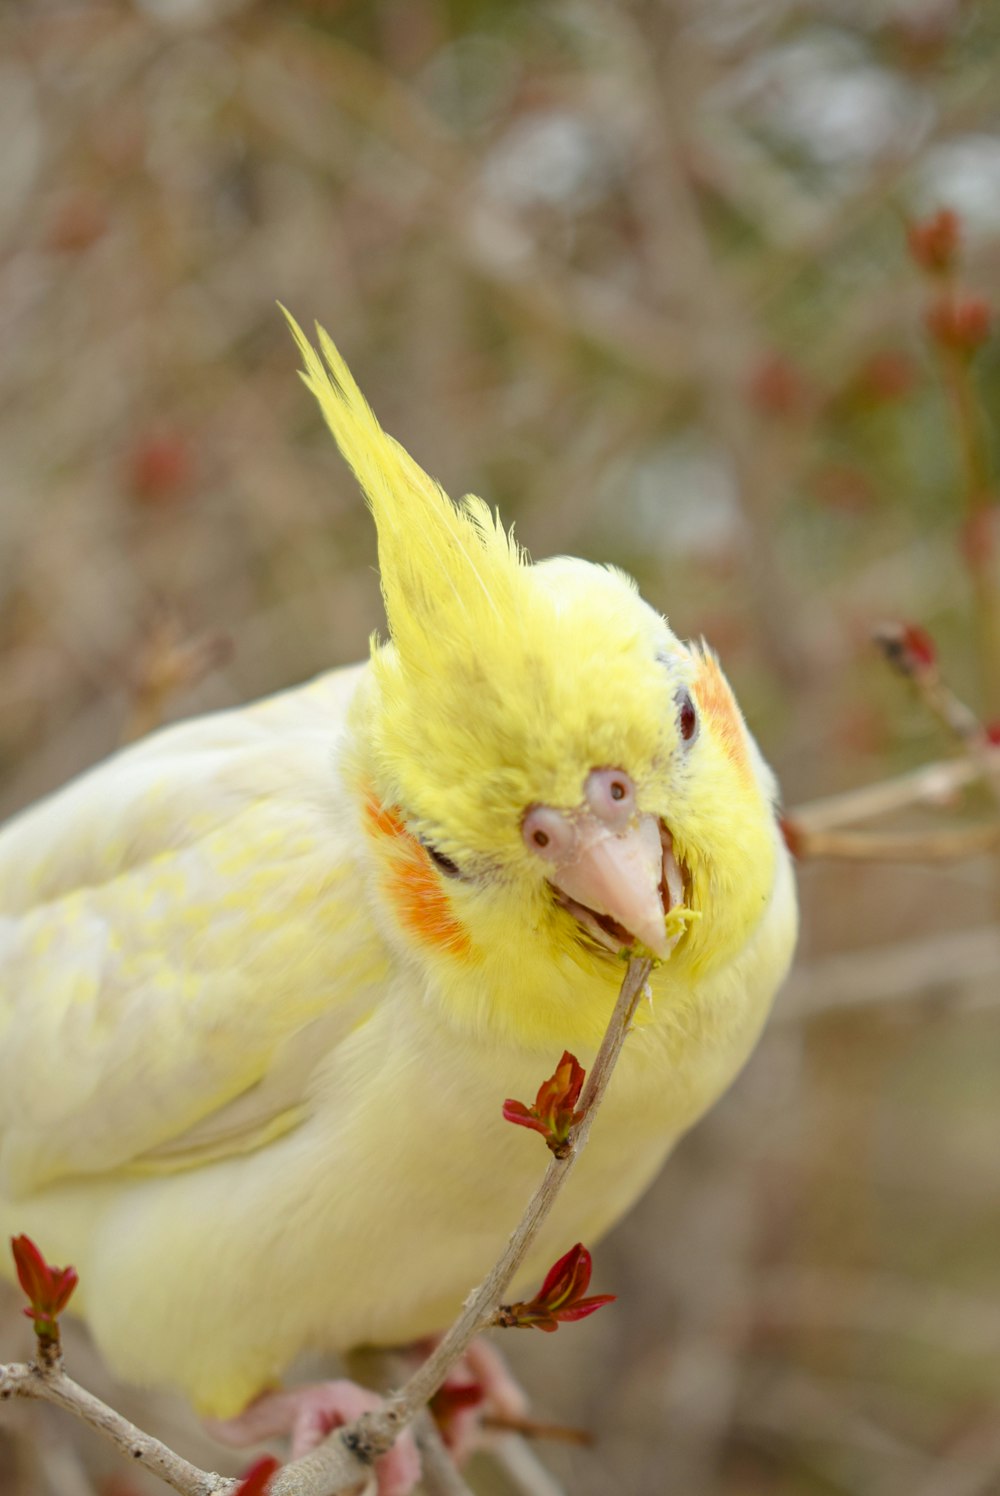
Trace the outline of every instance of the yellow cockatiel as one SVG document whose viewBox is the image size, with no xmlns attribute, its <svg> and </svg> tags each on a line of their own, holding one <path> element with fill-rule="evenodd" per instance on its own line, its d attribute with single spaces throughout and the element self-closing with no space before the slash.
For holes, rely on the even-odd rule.
<svg viewBox="0 0 1000 1496">
<path fill-rule="evenodd" d="M 502 1120 L 505 1097 L 531 1098 L 566 1047 L 590 1064 L 623 978 L 623 952 L 643 946 L 662 958 L 581 1163 L 535 1247 L 520 1284 L 527 1287 L 577 1238 L 592 1244 L 644 1191 L 675 1141 L 721 1092 L 747 1057 L 790 960 L 796 928 L 793 878 L 774 814 L 775 787 L 712 653 L 679 640 L 621 572 L 564 557 L 532 566 L 478 498 L 455 505 L 379 426 L 330 340 L 320 331 L 323 361 L 295 327 L 310 387 L 375 516 L 390 641 L 372 644 L 371 659 L 248 707 L 172 726 L 117 754 L 11 822 L 0 835 L 0 1231 L 32 1235 L 50 1259 L 79 1269 L 78 1307 L 113 1370 L 135 1382 L 181 1388 L 205 1414 L 234 1416 L 305 1349 L 405 1342 L 443 1328 L 498 1253 L 545 1166 L 539 1138 Z"/>
</svg>

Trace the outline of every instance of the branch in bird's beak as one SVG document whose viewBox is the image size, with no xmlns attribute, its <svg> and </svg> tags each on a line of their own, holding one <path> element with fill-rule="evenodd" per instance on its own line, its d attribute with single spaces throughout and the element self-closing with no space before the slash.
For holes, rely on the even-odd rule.
<svg viewBox="0 0 1000 1496">
<path fill-rule="evenodd" d="M 621 833 L 614 833 L 595 816 L 585 812 L 575 823 L 576 837 L 572 855 L 556 863 L 548 879 L 574 915 L 590 913 L 599 917 L 599 929 L 614 942 L 614 949 L 640 943 L 663 960 L 669 956 L 677 939 L 667 936 L 662 885 L 671 888 L 665 870 L 668 857 L 674 866 L 672 853 L 662 840 L 659 820 L 647 813 Z M 669 889 L 668 904 L 673 902 L 673 889 Z M 593 931 L 591 921 L 582 921 Z"/>
</svg>

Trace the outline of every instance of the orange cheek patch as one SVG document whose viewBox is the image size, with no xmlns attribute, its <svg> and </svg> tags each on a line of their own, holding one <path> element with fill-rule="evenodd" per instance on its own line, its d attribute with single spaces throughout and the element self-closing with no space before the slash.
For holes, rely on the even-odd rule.
<svg viewBox="0 0 1000 1496">
<path fill-rule="evenodd" d="M 386 844 L 384 887 L 395 913 L 403 927 L 425 944 L 453 954 L 464 955 L 470 950 L 469 938 L 464 928 L 455 918 L 426 853 L 417 840 L 407 830 L 397 810 L 380 806 L 373 796 L 367 796 L 364 808 L 365 821 L 370 834 Z"/>
<path fill-rule="evenodd" d="M 746 735 L 740 714 L 731 690 L 715 658 L 707 654 L 702 661 L 694 685 L 694 691 L 702 714 L 719 743 L 741 777 L 749 783 L 753 777 L 748 755 Z"/>
</svg>

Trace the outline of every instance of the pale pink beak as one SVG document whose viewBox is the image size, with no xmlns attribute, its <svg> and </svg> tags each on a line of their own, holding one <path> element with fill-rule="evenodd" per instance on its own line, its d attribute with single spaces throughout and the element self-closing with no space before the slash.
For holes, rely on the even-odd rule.
<svg viewBox="0 0 1000 1496">
<path fill-rule="evenodd" d="M 574 860 L 556 865 L 549 881 L 568 899 L 594 913 L 611 917 L 625 932 L 661 958 L 667 958 L 674 944 L 666 936 L 664 903 L 660 889 L 664 854 L 657 820 L 648 814 L 622 833 L 615 834 L 589 814 L 577 822 L 578 850 Z"/>
<path fill-rule="evenodd" d="M 665 914 L 684 901 L 684 878 L 673 852 L 671 836 L 656 816 L 638 811 L 636 789 L 629 775 L 620 768 L 593 769 L 584 780 L 582 802 L 577 808 L 563 809 L 540 803 L 528 808 L 521 825 L 524 844 L 548 866 L 547 876 L 561 903 L 597 942 L 618 953 L 640 943 L 661 959 L 667 959 L 680 937 L 680 930 L 668 937 Z"/>
</svg>

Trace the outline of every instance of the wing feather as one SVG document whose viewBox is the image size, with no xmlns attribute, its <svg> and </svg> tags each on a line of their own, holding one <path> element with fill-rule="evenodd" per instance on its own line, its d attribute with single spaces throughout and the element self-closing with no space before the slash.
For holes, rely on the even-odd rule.
<svg viewBox="0 0 1000 1496">
<path fill-rule="evenodd" d="M 0 834 L 0 1175 L 7 1193 L 27 1193 L 65 1176 L 135 1167 L 179 1167 L 186 1159 L 252 1148 L 299 1119 L 317 1058 L 362 1020 L 386 966 L 382 943 L 358 906 L 355 825 L 337 768 L 345 712 L 360 675 L 340 671 L 257 706 L 176 726 L 124 751 L 21 816 Z"/>
</svg>

